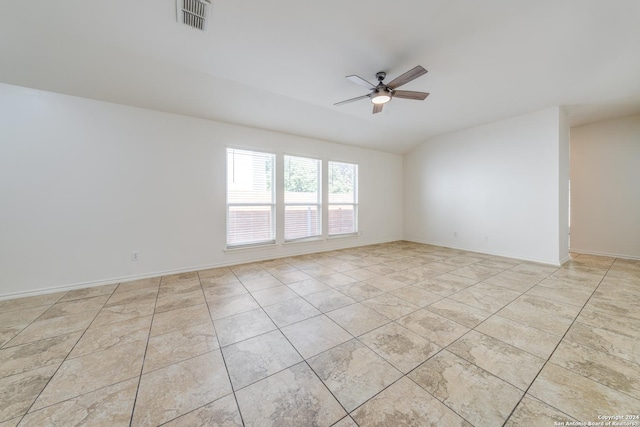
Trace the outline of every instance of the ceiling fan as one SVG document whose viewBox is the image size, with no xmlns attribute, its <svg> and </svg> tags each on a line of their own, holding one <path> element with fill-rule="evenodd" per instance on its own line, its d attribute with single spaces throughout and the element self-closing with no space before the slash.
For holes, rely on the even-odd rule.
<svg viewBox="0 0 640 427">
<path fill-rule="evenodd" d="M 386 77 L 386 72 L 382 72 L 375 73 L 379 84 L 375 85 L 356 75 L 350 75 L 345 77 L 352 82 L 365 87 L 372 91 L 368 94 L 333 104 L 337 106 L 363 99 L 369 98 L 373 104 L 373 114 L 381 112 L 384 104 L 388 102 L 393 98 L 400 98 L 418 100 L 424 100 L 430 94 L 424 92 L 397 90 L 397 88 L 427 73 L 427 70 L 421 66 L 417 66 L 401 75 L 393 80 L 389 84 L 384 84 L 383 81 Z"/>
</svg>

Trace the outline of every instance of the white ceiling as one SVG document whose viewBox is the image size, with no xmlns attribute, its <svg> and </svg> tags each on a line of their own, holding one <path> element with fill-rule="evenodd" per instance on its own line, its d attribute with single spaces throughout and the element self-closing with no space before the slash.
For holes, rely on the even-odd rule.
<svg viewBox="0 0 640 427">
<path fill-rule="evenodd" d="M 301 135 L 399 153 L 403 153 L 429 137 L 552 106 L 567 106 L 575 125 L 606 117 L 640 112 L 640 0 L 550 0 L 528 1 L 498 0 L 334 0 L 314 1 L 288 0 L 214 0 L 209 32 L 203 33 L 177 23 L 175 0 L 106 0 L 101 2 L 82 0 L 16 0 L 3 2 L 0 17 L 0 81 L 46 90 Z M 333 103 L 368 93 L 343 77 L 352 73 L 374 82 L 376 71 L 387 71 L 387 82 L 418 64 L 430 71 L 401 89 L 431 92 L 426 101 L 393 99 L 380 114 L 372 115 L 368 99 L 337 107 Z"/>
</svg>

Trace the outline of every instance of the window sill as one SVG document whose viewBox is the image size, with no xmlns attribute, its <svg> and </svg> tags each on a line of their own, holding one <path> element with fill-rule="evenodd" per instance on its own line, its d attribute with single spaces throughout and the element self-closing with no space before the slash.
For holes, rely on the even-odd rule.
<svg viewBox="0 0 640 427">
<path fill-rule="evenodd" d="M 222 252 L 229 253 L 234 253 L 238 252 L 251 251 L 265 249 L 272 249 L 276 247 L 278 243 L 272 242 L 267 243 L 251 245 L 237 246 L 226 247 Z"/>
<path fill-rule="evenodd" d="M 331 235 L 326 238 L 329 240 L 337 239 L 348 238 L 358 237 L 362 234 L 361 231 L 359 231 L 352 233 L 348 233 L 335 235 Z"/>
</svg>

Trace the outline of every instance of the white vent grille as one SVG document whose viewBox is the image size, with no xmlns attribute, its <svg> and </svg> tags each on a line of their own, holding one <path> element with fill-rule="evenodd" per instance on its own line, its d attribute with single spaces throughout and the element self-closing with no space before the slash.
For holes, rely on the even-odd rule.
<svg viewBox="0 0 640 427">
<path fill-rule="evenodd" d="M 177 10 L 177 19 L 179 23 L 182 23 L 196 29 L 203 31 L 207 31 L 208 21 L 211 5 L 209 1 L 205 0 L 176 0 Z"/>
</svg>

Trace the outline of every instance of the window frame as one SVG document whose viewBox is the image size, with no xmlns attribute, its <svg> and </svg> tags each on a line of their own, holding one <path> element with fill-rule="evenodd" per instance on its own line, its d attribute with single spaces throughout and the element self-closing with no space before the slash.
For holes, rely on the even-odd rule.
<svg viewBox="0 0 640 427">
<path fill-rule="evenodd" d="M 277 175 L 276 171 L 277 163 L 277 154 L 273 152 L 234 147 L 226 147 L 225 152 L 225 172 L 226 232 L 226 249 L 230 250 L 263 246 L 270 246 L 276 244 L 277 234 L 276 224 L 277 220 Z M 270 157 L 272 161 L 271 166 L 271 203 L 240 203 L 236 202 L 232 203 L 229 202 L 229 178 L 230 174 L 229 167 L 229 154 L 236 151 L 250 153 L 255 153 Z M 230 207 L 259 207 L 261 206 L 269 207 L 271 212 L 269 224 L 270 228 L 270 239 L 258 240 L 235 244 L 229 242 L 230 232 Z"/>
<path fill-rule="evenodd" d="M 327 160 L 327 221 L 326 232 L 329 239 L 342 237 L 359 235 L 359 165 L 354 162 L 331 160 Z M 345 164 L 353 166 L 354 170 L 353 179 L 353 200 L 351 203 L 343 202 L 338 202 L 332 203 L 331 200 L 330 184 L 331 178 L 331 164 L 333 163 Z M 348 232 L 331 234 L 329 221 L 331 206 L 352 206 L 353 210 L 353 231 Z"/>
<path fill-rule="evenodd" d="M 323 190 L 324 186 L 323 179 L 324 175 L 323 170 L 325 161 L 323 159 L 314 157 L 283 153 L 282 158 L 283 169 L 282 178 L 283 222 L 283 230 L 282 234 L 284 243 L 289 243 L 298 242 L 319 240 L 323 238 L 325 229 L 324 222 L 324 194 Z M 292 158 L 296 158 L 317 161 L 317 176 L 316 203 L 298 202 L 288 203 L 286 199 L 287 190 L 286 192 L 287 179 L 286 175 L 287 157 Z M 291 238 L 287 238 L 287 208 L 293 206 L 316 206 L 317 217 L 316 222 L 316 226 L 318 230 L 317 234 L 309 236 Z"/>
</svg>

